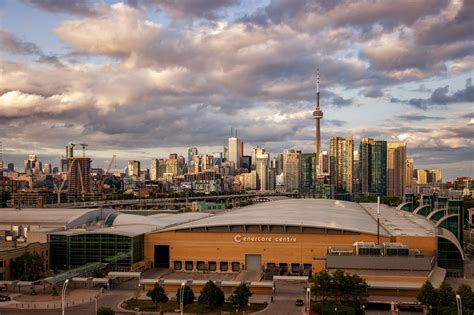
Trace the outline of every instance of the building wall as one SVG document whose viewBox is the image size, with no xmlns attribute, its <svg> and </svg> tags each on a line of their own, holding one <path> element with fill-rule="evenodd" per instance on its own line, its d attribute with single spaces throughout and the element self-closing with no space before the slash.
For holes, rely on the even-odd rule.
<svg viewBox="0 0 474 315">
<path fill-rule="evenodd" d="M 377 235 L 321 234 L 252 233 L 236 232 L 227 233 L 205 232 L 181 232 L 171 231 L 145 234 L 145 257 L 154 262 L 154 245 L 170 245 L 170 267 L 173 268 L 173 261 L 194 261 L 194 269 L 197 261 L 216 261 L 218 265 L 220 261 L 233 262 L 240 262 L 242 268 L 245 263 L 245 254 L 252 254 L 261 255 L 262 263 L 265 267 L 268 262 L 278 263 L 287 263 L 289 267 L 292 263 L 311 264 L 313 272 L 321 271 L 325 266 L 325 258 L 329 247 L 336 247 L 351 248 L 354 242 L 358 241 L 377 242 Z M 265 241 L 243 241 L 243 237 L 273 238 L 271 242 Z M 294 238 L 296 241 L 284 242 L 277 242 L 274 238 Z M 383 236 L 379 238 L 381 242 L 390 242 L 390 237 Z M 240 235 L 240 243 L 234 239 Z"/>
<path fill-rule="evenodd" d="M 16 280 L 11 278 L 10 271 L 10 265 L 14 260 L 22 255 L 27 252 L 32 253 L 36 252 L 40 256 L 44 257 L 45 261 L 44 269 L 49 270 L 50 263 L 49 254 L 49 243 L 32 243 L 24 246 L 8 249 L 2 249 L 0 252 L 0 280 Z"/>
</svg>

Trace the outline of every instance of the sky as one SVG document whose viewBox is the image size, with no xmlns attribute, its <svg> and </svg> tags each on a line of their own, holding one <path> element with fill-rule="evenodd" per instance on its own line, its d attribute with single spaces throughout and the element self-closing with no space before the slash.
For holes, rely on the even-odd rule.
<svg viewBox="0 0 474 315">
<path fill-rule="evenodd" d="M 113 154 L 117 155 L 119 167 L 125 166 L 124 161 L 137 158 L 147 168 L 151 158 L 164 157 L 173 152 L 185 155 L 189 146 L 197 146 L 201 153 L 222 151 L 232 128 L 237 129 L 248 154 L 252 147 L 259 145 L 274 154 L 290 148 L 314 152 L 315 123 L 311 116 L 315 106 L 317 69 L 321 75 L 322 149 L 327 150 L 332 136 L 353 136 L 356 150 L 362 137 L 407 142 L 407 156 L 414 159 L 416 168 L 441 168 L 444 179 L 451 180 L 458 176 L 474 176 L 474 74 L 474 2 L 467 0 L 412 0 L 308 1 L 286 0 L 130 0 L 125 2 L 76 0 L 0 0 L 0 138 L 5 163 L 13 162 L 20 168 L 27 154 L 36 153 L 43 162 L 51 162 L 57 166 L 67 143 L 89 143 L 88 155 L 92 157 L 96 167 L 105 167 Z"/>
</svg>

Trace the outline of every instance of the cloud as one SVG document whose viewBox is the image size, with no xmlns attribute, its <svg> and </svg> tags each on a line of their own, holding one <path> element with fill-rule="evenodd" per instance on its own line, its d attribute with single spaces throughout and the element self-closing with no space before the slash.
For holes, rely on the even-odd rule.
<svg viewBox="0 0 474 315">
<path fill-rule="evenodd" d="M 460 32 L 454 41 L 441 35 L 437 43 L 427 39 L 430 26 L 454 22 L 464 28 L 463 8 L 468 4 L 443 1 L 401 1 L 394 3 L 379 0 L 306 2 L 286 0 L 270 1 L 268 5 L 243 3 L 235 6 L 236 1 L 190 1 L 167 1 L 137 0 L 116 4 L 63 1 L 64 6 L 86 6 L 85 12 L 73 13 L 74 9 L 59 9 L 60 2 L 46 1 L 50 12 L 69 13 L 77 16 L 56 15 L 54 34 L 69 53 L 47 57 L 38 45 L 24 41 L 12 34 L 2 35 L 9 52 L 7 59 L 0 60 L 0 138 L 16 140 L 14 145 L 35 150 L 51 150 L 71 141 L 86 141 L 99 150 L 122 151 L 129 155 L 172 147 L 177 149 L 188 146 L 220 146 L 225 143 L 230 125 L 235 126 L 246 143 L 264 146 L 272 152 L 291 146 L 314 151 L 314 121 L 311 116 L 316 97 L 315 76 L 317 67 L 321 73 L 321 104 L 325 113 L 323 135 L 326 140 L 335 135 L 373 136 L 382 139 L 406 139 L 416 152 L 439 149 L 440 155 L 445 157 L 472 144 L 468 130 L 447 128 L 458 123 L 459 115 L 432 113 L 424 115 L 417 112 L 400 114 L 398 103 L 386 108 L 390 124 L 371 114 L 383 112 L 388 100 L 382 96 L 398 91 L 392 101 L 424 109 L 460 103 L 457 110 L 463 114 L 472 98 L 472 86 L 468 81 L 465 89 L 451 92 L 444 86 L 432 91 L 424 88 L 448 77 L 465 78 L 474 65 L 471 52 L 474 42 Z M 55 58 L 61 65 L 45 63 Z M 464 128 L 472 117 L 463 117 Z M 353 108 L 362 102 L 364 111 Z"/>
<path fill-rule="evenodd" d="M 148 46 L 159 42 L 160 26 L 144 19 L 144 10 L 136 8 L 130 7 L 122 3 L 118 3 L 107 7 L 102 7 L 98 10 L 100 16 L 76 20 L 63 21 L 59 27 L 53 31 L 61 40 L 71 45 L 80 51 L 95 54 L 102 54 L 124 58 L 138 58 L 142 50 L 146 50 Z"/>
<path fill-rule="evenodd" d="M 41 55 L 43 54 L 40 48 L 35 44 L 30 42 L 24 41 L 16 37 L 12 34 L 6 30 L 0 29 L 0 49 L 7 52 L 16 54 L 33 55 Z"/>
<path fill-rule="evenodd" d="M 139 2 L 148 7 L 154 7 L 156 6 L 162 9 L 171 16 L 178 19 L 193 18 L 201 18 L 213 20 L 218 18 L 218 11 L 226 7 L 227 7 L 239 4 L 240 0 L 195 0 L 191 1 L 183 0 L 138 0 L 135 2 Z"/>
<path fill-rule="evenodd" d="M 384 96 L 384 94 L 380 87 L 370 87 L 362 91 L 362 93 L 365 97 L 372 98 L 379 98 L 383 96 Z"/>
<path fill-rule="evenodd" d="M 444 120 L 447 118 L 445 117 L 429 116 L 423 115 L 416 113 L 408 113 L 404 114 L 398 115 L 394 117 L 396 120 L 409 121 L 414 121 L 433 120 Z"/>
<path fill-rule="evenodd" d="M 66 13 L 76 15 L 86 16 L 95 15 L 95 12 L 92 4 L 87 0 L 21 0 L 30 5 L 49 12 L 54 13 Z"/>
<path fill-rule="evenodd" d="M 449 86 L 440 87 L 434 90 L 432 94 L 429 98 L 424 99 L 420 98 L 414 98 L 407 100 L 402 100 L 395 98 L 391 98 L 391 103 L 404 103 L 422 109 L 426 109 L 432 106 L 448 105 L 449 104 L 455 103 L 474 102 L 474 87 L 472 84 L 472 78 L 468 78 L 466 81 L 465 89 L 454 92 L 452 95 L 448 95 L 449 90 Z"/>
</svg>

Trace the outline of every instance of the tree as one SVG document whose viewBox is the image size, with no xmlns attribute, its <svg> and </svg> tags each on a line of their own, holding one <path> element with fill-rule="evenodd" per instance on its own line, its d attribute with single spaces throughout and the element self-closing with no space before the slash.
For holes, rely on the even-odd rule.
<svg viewBox="0 0 474 315">
<path fill-rule="evenodd" d="M 474 294 L 471 287 L 470 286 L 465 284 L 461 284 L 458 288 L 457 290 L 457 294 L 459 294 L 461 298 L 463 308 L 467 310 L 471 310 L 474 309 Z"/>
<path fill-rule="evenodd" d="M 212 281 L 208 281 L 201 291 L 198 301 L 201 304 L 207 305 L 209 308 L 214 307 L 222 306 L 224 302 L 224 294 L 222 290 L 213 282 Z"/>
<path fill-rule="evenodd" d="M 155 305 L 156 306 L 160 305 L 160 315 L 162 312 L 162 304 L 168 302 L 168 298 L 163 288 L 160 284 L 156 283 L 155 282 L 154 288 L 150 290 L 147 292 L 147 296 L 151 298 L 151 299 Z"/>
<path fill-rule="evenodd" d="M 364 279 L 355 274 L 353 275 L 346 273 L 342 270 L 338 270 L 332 274 L 331 274 L 326 271 L 321 271 L 314 276 L 312 280 L 314 282 L 312 291 L 316 298 L 316 300 L 320 300 L 326 302 L 329 298 L 341 304 L 354 301 L 360 302 L 368 296 L 368 285 Z"/>
<path fill-rule="evenodd" d="M 456 302 L 455 293 L 452 287 L 449 283 L 445 282 L 443 282 L 440 286 L 438 290 L 438 304 L 442 306 L 451 306 L 455 305 Z"/>
<path fill-rule="evenodd" d="M 244 308 L 248 303 L 249 298 L 252 294 L 249 287 L 250 286 L 245 283 L 241 283 L 240 285 L 235 288 L 232 295 L 230 296 L 229 300 L 233 305 L 237 305 L 241 308 Z"/>
<path fill-rule="evenodd" d="M 108 307 L 99 307 L 97 311 L 97 315 L 115 315 L 115 311 L 112 309 Z"/>
<path fill-rule="evenodd" d="M 16 280 L 30 281 L 34 281 L 39 279 L 44 271 L 44 258 L 35 252 L 34 254 L 26 252 L 14 260 L 10 266 L 12 278 Z"/>
<path fill-rule="evenodd" d="M 436 290 L 429 281 L 426 281 L 421 288 L 417 295 L 417 300 L 424 305 L 430 306 L 428 305 L 436 306 L 438 303 L 438 295 Z"/>
<path fill-rule="evenodd" d="M 312 280 L 313 282 L 312 291 L 311 291 L 315 296 L 317 301 L 319 297 L 322 301 L 326 301 L 330 295 L 329 291 L 330 292 L 332 277 L 327 271 L 323 270 L 323 271 L 316 273 Z"/>
<path fill-rule="evenodd" d="M 185 305 L 192 304 L 195 298 L 194 292 L 193 292 L 191 287 L 187 285 L 185 285 L 183 291 L 183 305 Z M 177 291 L 176 296 L 178 304 L 182 303 L 181 302 L 181 287 L 179 287 Z"/>
</svg>

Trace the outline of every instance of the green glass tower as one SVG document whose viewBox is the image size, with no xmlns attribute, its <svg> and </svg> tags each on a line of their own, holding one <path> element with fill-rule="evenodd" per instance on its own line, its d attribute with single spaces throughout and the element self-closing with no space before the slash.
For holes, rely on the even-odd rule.
<svg viewBox="0 0 474 315">
<path fill-rule="evenodd" d="M 360 142 L 359 154 L 360 158 L 359 165 L 359 177 L 361 185 L 362 194 L 369 195 L 376 195 L 387 196 L 387 142 L 374 140 L 370 138 L 365 138 Z"/>
</svg>

